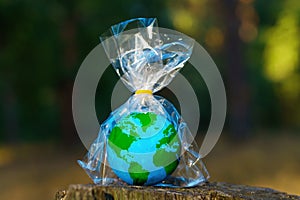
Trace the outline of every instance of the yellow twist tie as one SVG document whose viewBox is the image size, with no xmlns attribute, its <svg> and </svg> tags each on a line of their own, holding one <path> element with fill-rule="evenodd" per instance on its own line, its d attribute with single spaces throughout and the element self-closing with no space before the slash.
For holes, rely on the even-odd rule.
<svg viewBox="0 0 300 200">
<path fill-rule="evenodd" d="M 152 90 L 137 90 L 136 89 L 135 94 L 148 94 L 152 95 Z"/>
</svg>

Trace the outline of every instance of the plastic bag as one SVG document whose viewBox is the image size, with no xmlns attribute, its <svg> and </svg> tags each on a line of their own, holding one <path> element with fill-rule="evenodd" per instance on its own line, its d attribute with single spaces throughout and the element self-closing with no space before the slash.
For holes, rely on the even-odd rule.
<svg viewBox="0 0 300 200">
<path fill-rule="evenodd" d="M 99 133 L 97 138 L 93 143 L 84 159 L 78 162 L 95 184 L 107 185 L 112 184 L 152 185 L 174 187 L 190 187 L 206 182 L 209 176 L 199 154 L 199 149 L 185 122 L 171 103 L 162 97 L 153 94 L 169 84 L 191 55 L 194 41 L 188 37 L 182 35 L 160 34 L 156 18 L 139 18 L 126 21 L 111 27 L 109 33 L 100 37 L 107 55 L 120 78 L 129 90 L 134 93 L 124 104 L 110 114 L 107 120 L 101 124 Z M 134 29 L 128 29 L 133 25 Z"/>
</svg>

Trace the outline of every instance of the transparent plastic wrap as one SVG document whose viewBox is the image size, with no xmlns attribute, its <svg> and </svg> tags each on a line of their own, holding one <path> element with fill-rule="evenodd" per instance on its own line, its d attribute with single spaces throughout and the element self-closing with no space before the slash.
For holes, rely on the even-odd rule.
<svg viewBox="0 0 300 200">
<path fill-rule="evenodd" d="M 109 32 L 100 37 L 106 53 L 118 75 L 129 90 L 134 93 L 124 104 L 111 113 L 107 120 L 101 124 L 99 133 L 97 138 L 93 143 L 84 159 L 78 162 L 95 183 L 103 185 L 118 184 L 151 185 L 174 187 L 191 187 L 206 182 L 209 176 L 199 154 L 199 149 L 185 122 L 172 104 L 162 97 L 153 94 L 169 84 L 190 57 L 192 53 L 194 41 L 185 35 L 167 34 L 159 34 L 156 18 L 139 18 L 126 21 L 111 27 Z"/>
</svg>

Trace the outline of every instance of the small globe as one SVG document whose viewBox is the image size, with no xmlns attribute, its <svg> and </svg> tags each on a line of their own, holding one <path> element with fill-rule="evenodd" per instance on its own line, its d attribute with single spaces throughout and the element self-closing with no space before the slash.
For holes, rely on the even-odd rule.
<svg viewBox="0 0 300 200">
<path fill-rule="evenodd" d="M 109 165 L 117 176 L 128 184 L 141 185 L 152 185 L 163 180 L 175 170 L 179 162 L 180 150 L 181 149 L 179 137 L 172 123 L 164 117 L 151 112 L 143 113 L 134 112 L 120 120 L 113 128 L 108 138 L 107 147 L 107 157 Z"/>
</svg>

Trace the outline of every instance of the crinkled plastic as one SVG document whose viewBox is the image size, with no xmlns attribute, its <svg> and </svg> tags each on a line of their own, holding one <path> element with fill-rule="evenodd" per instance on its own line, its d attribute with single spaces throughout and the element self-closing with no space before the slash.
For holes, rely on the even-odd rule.
<svg viewBox="0 0 300 200">
<path fill-rule="evenodd" d="M 156 18 L 139 18 L 126 21 L 111 27 L 109 32 L 100 37 L 104 49 L 114 68 L 122 81 L 131 92 L 142 91 L 151 91 L 154 93 L 160 90 L 169 84 L 190 57 L 192 53 L 193 45 L 194 41 L 188 37 L 183 35 L 159 34 Z M 178 165 L 174 171 L 163 179 L 158 182 L 148 180 L 144 185 L 150 185 L 174 187 L 191 187 L 206 182 L 209 176 L 199 154 L 199 149 L 187 125 L 172 104 L 164 98 L 147 92 L 138 94 L 134 94 L 121 106 L 110 114 L 107 120 L 101 124 L 99 133 L 97 138 L 93 143 L 84 159 L 77 161 L 91 178 L 95 184 L 105 185 L 114 184 L 128 184 L 122 180 L 122 173 L 126 175 L 128 169 L 124 164 L 109 166 L 114 158 L 110 158 L 108 153 L 110 150 L 108 139 L 114 127 L 123 119 L 133 113 L 153 113 L 172 123 L 177 133 L 179 140 L 180 153 L 178 157 Z M 130 159 L 138 159 L 142 162 L 153 162 L 153 152 L 132 152 Z M 119 151 L 129 158 L 126 151 Z M 166 158 L 167 165 L 173 161 Z M 167 148 L 168 144 L 163 147 Z"/>
</svg>

